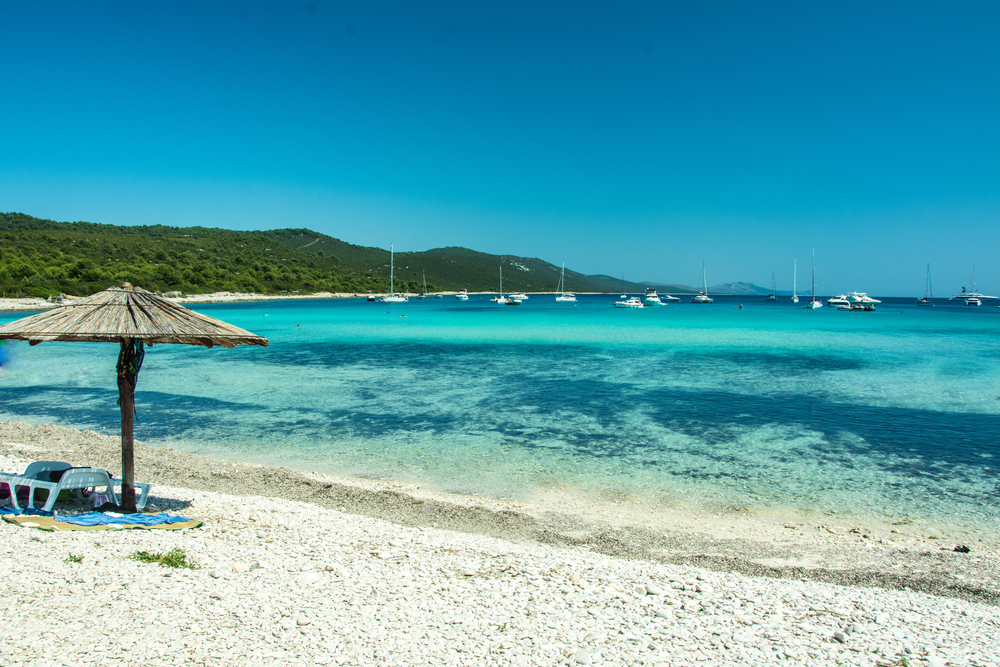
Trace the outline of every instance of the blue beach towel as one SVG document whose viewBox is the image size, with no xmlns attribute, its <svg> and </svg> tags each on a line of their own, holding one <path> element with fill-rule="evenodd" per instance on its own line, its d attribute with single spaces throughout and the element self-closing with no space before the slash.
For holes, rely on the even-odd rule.
<svg viewBox="0 0 1000 667">
<path fill-rule="evenodd" d="M 141 525 L 148 526 L 192 521 L 188 518 L 165 513 L 151 514 L 138 513 L 119 515 L 111 515 L 99 512 L 93 512 L 73 517 L 60 516 L 59 521 L 76 525 L 87 526 L 110 525 L 114 524 L 123 525 Z"/>
<path fill-rule="evenodd" d="M 0 515 L 28 515 L 45 516 L 52 517 L 54 512 L 28 507 L 18 510 L 8 506 L 0 506 Z"/>
</svg>

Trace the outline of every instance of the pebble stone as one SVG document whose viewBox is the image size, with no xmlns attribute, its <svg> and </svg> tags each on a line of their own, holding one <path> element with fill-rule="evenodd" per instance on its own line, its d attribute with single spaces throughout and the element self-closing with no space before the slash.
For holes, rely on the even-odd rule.
<svg viewBox="0 0 1000 667">
<path fill-rule="evenodd" d="M 776 659 L 810 665 L 881 665 L 888 664 L 997 666 L 1000 653 L 1000 613 L 995 607 L 918 593 L 842 587 L 822 582 L 757 578 L 605 556 L 578 549 L 505 542 L 487 537 L 428 528 L 412 528 L 297 502 L 164 488 L 158 491 L 190 503 L 184 512 L 206 522 L 196 530 L 40 533 L 8 524 L 1 525 L 6 592 L 0 601 L 5 640 L 0 644 L 0 663 L 8 667 L 62 665 L 315 665 L 690 665 L 767 664 Z M 129 559 L 127 555 L 139 550 L 163 552 L 180 547 L 198 569 L 170 569 Z M 275 538 L 262 543 L 260 530 Z M 670 582 L 693 582 L 678 589 Z"/>
<path fill-rule="evenodd" d="M 397 665 L 571 667 L 575 665 L 618 666 L 768 665 L 776 661 L 813 666 L 857 665 L 867 667 L 894 665 L 1000 667 L 1000 609 L 993 605 L 899 589 L 849 587 L 810 579 L 768 578 L 602 554 L 584 548 L 502 540 L 478 534 L 408 526 L 297 501 L 209 492 L 162 485 L 153 494 L 172 502 L 176 512 L 205 522 L 201 528 L 180 531 L 140 530 L 44 532 L 0 522 L 0 570 L 5 573 L 0 605 L 0 666 L 20 667 L 156 665 L 160 666 Z M 173 569 L 128 558 L 138 550 L 163 553 L 180 548 L 197 569 Z"/>
</svg>

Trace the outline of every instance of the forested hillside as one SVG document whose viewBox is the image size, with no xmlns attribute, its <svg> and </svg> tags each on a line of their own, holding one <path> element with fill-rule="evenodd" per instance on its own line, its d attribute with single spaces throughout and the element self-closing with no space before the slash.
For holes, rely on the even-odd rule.
<svg viewBox="0 0 1000 667">
<path fill-rule="evenodd" d="M 305 229 L 286 229 L 258 232 L 193 227 L 147 226 L 124 227 L 86 222 L 54 222 L 19 213 L 0 213 L 0 291 L 9 296 L 85 295 L 125 281 L 152 291 L 181 291 L 188 294 L 222 291 L 256 292 L 265 294 L 326 291 L 339 292 L 388 291 L 390 254 L 385 250 L 354 245 Z M 422 292 L 425 274 L 428 291 L 453 290 L 487 291 L 497 289 L 499 266 L 504 265 L 504 288 L 509 291 L 554 291 L 558 283 L 560 268 L 538 259 L 495 255 L 451 247 L 395 255 L 395 287 L 397 291 Z M 588 276 L 566 270 L 567 291 L 617 291 L 619 282 L 606 276 Z M 626 282 L 625 288 L 639 293 L 644 286 Z"/>
</svg>

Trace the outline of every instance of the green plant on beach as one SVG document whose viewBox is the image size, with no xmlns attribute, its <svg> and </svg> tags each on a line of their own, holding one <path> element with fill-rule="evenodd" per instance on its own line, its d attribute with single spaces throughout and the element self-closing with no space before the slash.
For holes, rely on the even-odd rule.
<svg viewBox="0 0 1000 667">
<path fill-rule="evenodd" d="M 64 562 L 73 563 L 78 563 L 78 564 L 83 562 L 83 556 L 76 555 L 69 553 L 67 558 Z"/>
<path fill-rule="evenodd" d="M 140 551 L 134 552 L 130 557 L 131 559 L 146 563 L 157 563 L 163 566 L 177 568 L 197 569 L 198 566 L 187 561 L 186 553 L 181 549 L 175 548 L 164 554 L 152 552 Z"/>
</svg>

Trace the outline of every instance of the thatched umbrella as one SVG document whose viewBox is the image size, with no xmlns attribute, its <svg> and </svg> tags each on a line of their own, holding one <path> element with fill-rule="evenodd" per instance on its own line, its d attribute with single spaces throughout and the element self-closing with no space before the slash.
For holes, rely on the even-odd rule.
<svg viewBox="0 0 1000 667">
<path fill-rule="evenodd" d="M 120 343 L 121 349 L 117 365 L 122 427 L 122 506 L 128 511 L 135 511 L 133 419 L 135 385 L 144 354 L 144 346 L 163 343 L 232 347 L 239 345 L 268 345 L 267 339 L 226 323 L 190 310 L 148 291 L 125 283 L 120 287 L 112 287 L 74 303 L 21 319 L 0 327 L 0 339 L 26 340 L 32 345 L 47 341 L 101 342 Z"/>
</svg>

